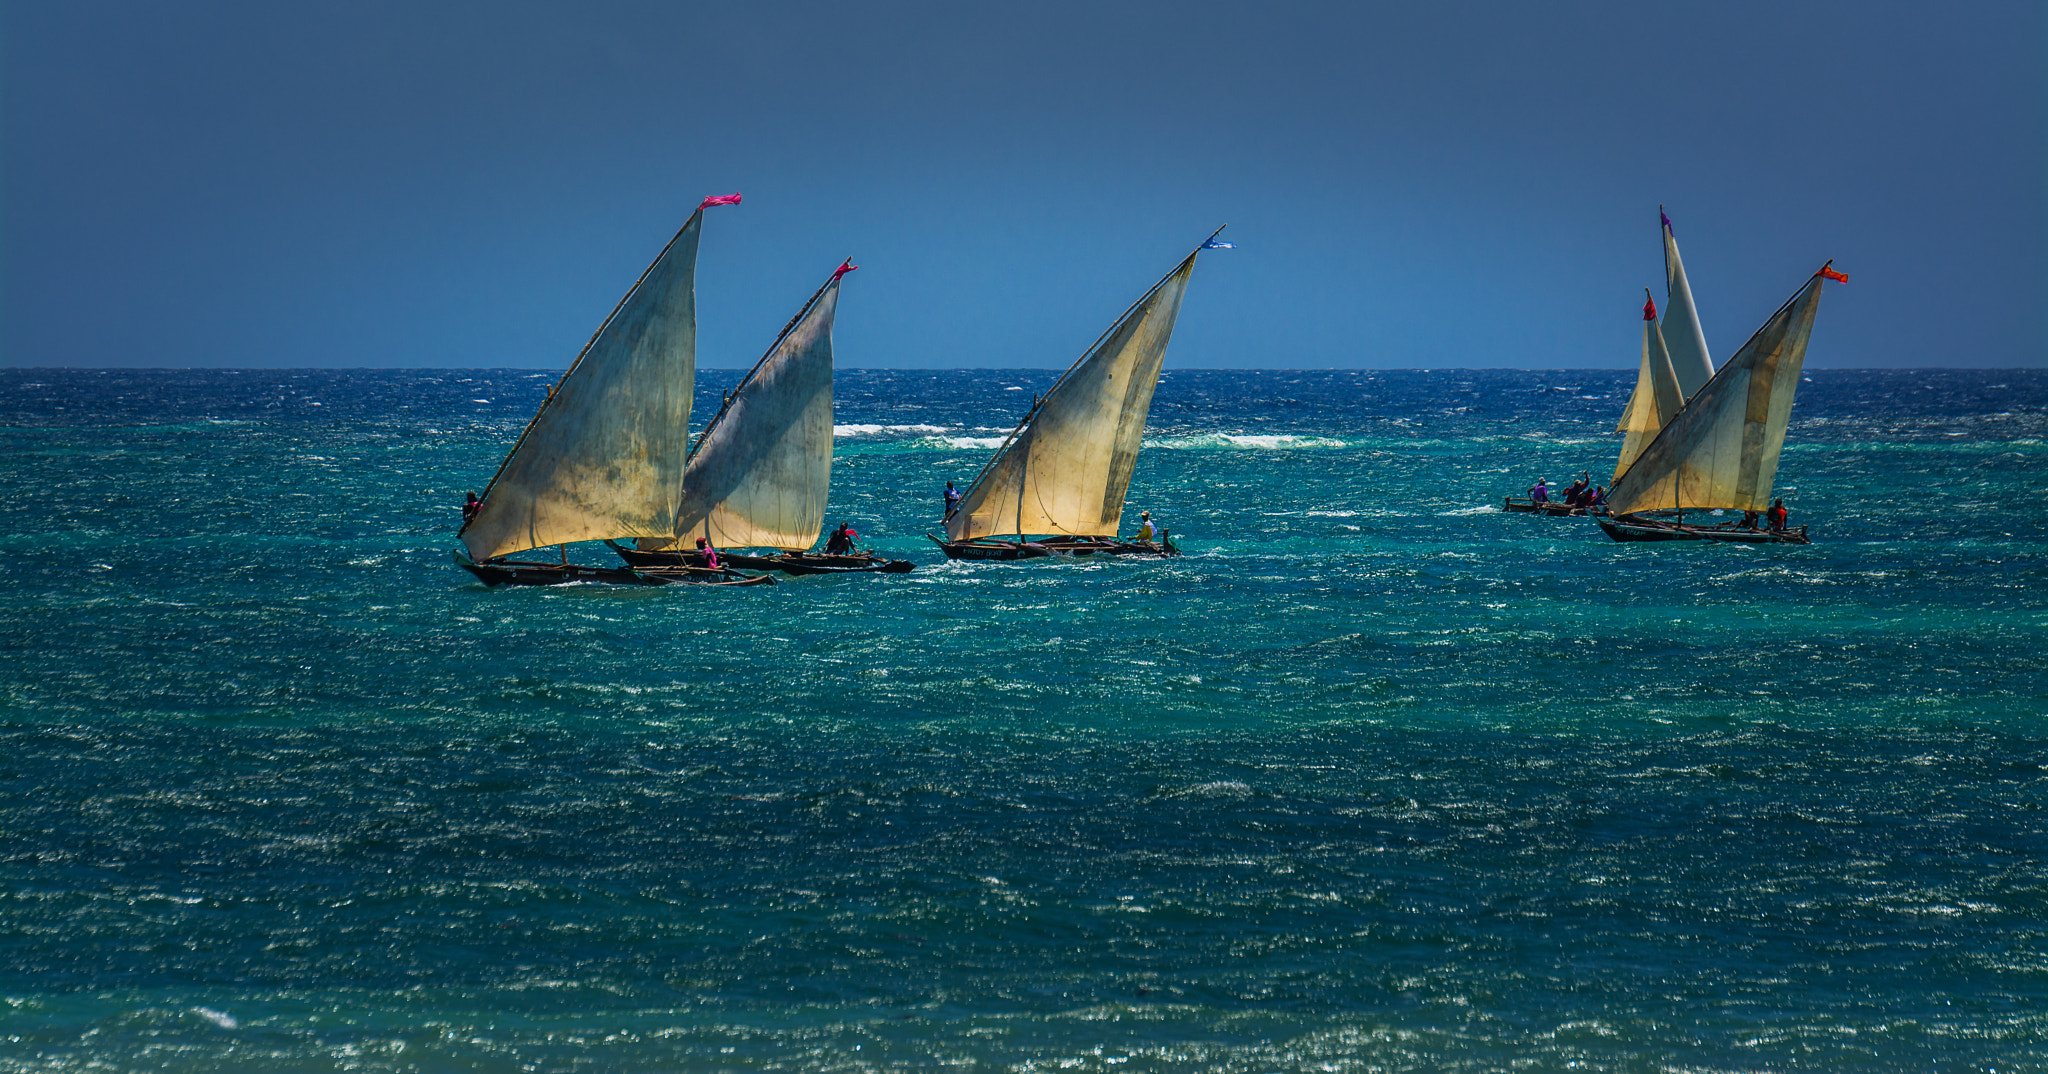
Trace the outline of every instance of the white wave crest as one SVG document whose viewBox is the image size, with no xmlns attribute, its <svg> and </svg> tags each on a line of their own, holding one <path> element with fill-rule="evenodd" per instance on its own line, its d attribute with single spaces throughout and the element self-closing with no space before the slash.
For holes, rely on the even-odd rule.
<svg viewBox="0 0 2048 1074">
<path fill-rule="evenodd" d="M 235 1018 L 225 1012 L 205 1007 L 193 1007 L 193 1012 L 223 1028 L 232 1030 L 238 1028 L 239 1024 Z"/>
<path fill-rule="evenodd" d="M 1232 449 L 1287 450 L 1341 448 L 1350 446 L 1347 441 L 1329 437 L 1277 434 L 1246 434 L 1207 433 L 1190 436 L 1145 441 L 1145 446 L 1167 449 Z"/>
<path fill-rule="evenodd" d="M 835 438 L 869 436 L 918 434 L 923 435 L 938 434 L 947 431 L 947 427 L 924 424 L 889 425 L 877 424 L 835 424 L 832 431 Z"/>
</svg>

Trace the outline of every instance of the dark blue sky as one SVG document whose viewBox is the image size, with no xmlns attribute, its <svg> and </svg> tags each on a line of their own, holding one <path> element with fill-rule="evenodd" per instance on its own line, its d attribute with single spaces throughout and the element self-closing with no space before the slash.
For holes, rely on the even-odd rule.
<svg viewBox="0 0 2048 1074">
<path fill-rule="evenodd" d="M 1642 287 L 1662 289 L 1656 206 L 1673 215 L 1716 359 L 1724 358 L 1828 256 L 1853 278 L 1825 296 L 1808 361 L 1821 366 L 2044 365 L 2048 27 L 2040 4 L 1552 5 L 859 4 L 10 4 L 1 17 L 0 361 L 8 365 L 563 366 L 703 195 L 743 191 L 745 205 L 709 211 L 700 260 L 700 362 L 747 365 L 843 256 L 864 267 L 845 285 L 836 340 L 846 366 L 1051 366 L 1067 364 L 1161 273 L 1219 223 L 1241 248 L 1205 255 L 1189 292 L 1168 364 L 1219 367 L 1633 367 Z"/>
</svg>

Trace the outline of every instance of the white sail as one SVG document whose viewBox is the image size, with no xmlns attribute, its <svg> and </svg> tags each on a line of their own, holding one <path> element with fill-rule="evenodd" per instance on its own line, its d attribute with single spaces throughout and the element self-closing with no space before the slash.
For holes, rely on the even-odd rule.
<svg viewBox="0 0 2048 1074">
<path fill-rule="evenodd" d="M 1120 319 L 1046 394 L 962 497 L 960 509 L 945 523 L 950 538 L 955 541 L 1000 534 L 1116 535 L 1157 380 L 1184 291 L 1197 256 L 1191 253 Z"/>
<path fill-rule="evenodd" d="M 618 305 L 543 403 L 484 494 L 481 507 L 460 533 L 472 557 L 482 560 L 545 545 L 607 538 L 672 534 L 688 447 L 687 433 L 694 382 L 696 320 L 694 283 L 702 210 L 694 214 Z"/>
<path fill-rule="evenodd" d="M 1767 506 L 1821 290 L 1822 277 L 1818 274 L 1780 308 L 1680 411 L 1616 481 L 1608 496 L 1610 510 L 1616 515 L 1670 508 L 1762 510 Z"/>
<path fill-rule="evenodd" d="M 1682 404 L 1669 353 L 1652 304 L 1645 303 L 1644 336 L 1638 382 L 1616 430 L 1626 434 L 1614 476 L 1617 480 L 1679 410 Z"/>
<path fill-rule="evenodd" d="M 734 390 L 725 405 L 701 435 L 686 467 L 676 541 L 641 540 L 641 548 L 692 547 L 696 537 L 707 537 L 714 547 L 809 550 L 822 528 L 829 486 L 833 446 L 833 327 L 840 276 L 836 274 L 803 309 L 764 358 Z"/>
<path fill-rule="evenodd" d="M 1667 279 L 1667 303 L 1662 327 L 1681 395 L 1688 400 L 1702 388 L 1713 375 L 1714 369 L 1670 221 L 1660 210 Z"/>
</svg>

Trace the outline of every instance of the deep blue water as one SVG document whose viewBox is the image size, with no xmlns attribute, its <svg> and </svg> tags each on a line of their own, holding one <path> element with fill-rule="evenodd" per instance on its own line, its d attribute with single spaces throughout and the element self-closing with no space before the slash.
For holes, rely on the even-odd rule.
<svg viewBox="0 0 2048 1074">
<path fill-rule="evenodd" d="M 1815 370 L 1803 387 L 1777 485 L 1817 543 L 1804 549 L 1613 544 L 1587 522 L 1502 515 L 1493 507 L 1537 478 L 1610 473 L 1630 374 L 1602 371 L 1170 372 L 1162 384 L 1130 500 L 1173 528 L 1190 554 L 1180 561 L 946 564 L 926 540 L 946 478 L 965 483 L 1051 371 L 840 372 L 833 517 L 922 568 L 910 576 L 788 579 L 772 589 L 484 589 L 449 561 L 462 490 L 482 486 L 555 375 L 528 371 L 0 371 L 0 1070 L 1646 1070 L 2048 1069 L 2048 372 Z M 738 371 L 705 371 L 699 389 L 712 402 Z"/>
</svg>

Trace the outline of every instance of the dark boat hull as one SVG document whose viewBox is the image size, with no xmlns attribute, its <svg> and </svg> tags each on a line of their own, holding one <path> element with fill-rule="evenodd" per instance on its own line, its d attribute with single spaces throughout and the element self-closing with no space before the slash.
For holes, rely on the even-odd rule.
<svg viewBox="0 0 2048 1074">
<path fill-rule="evenodd" d="M 764 575 L 753 576 L 730 572 L 692 568 L 650 570 L 497 559 L 477 562 L 457 552 L 455 561 L 488 586 L 547 586 L 580 583 L 644 586 L 655 586 L 679 583 L 721 585 L 773 584 L 773 577 Z"/>
<path fill-rule="evenodd" d="M 1178 556 L 1179 552 L 1155 542 L 1120 541 L 1069 537 L 1055 537 L 1033 542 L 1007 541 L 990 538 L 980 538 L 963 541 L 947 541 L 927 533 L 928 538 L 940 547 L 950 559 L 1006 561 L 1054 556 L 1142 556 L 1159 557 Z"/>
<path fill-rule="evenodd" d="M 1545 516 L 1562 517 L 1585 516 L 1588 512 L 1586 508 L 1569 505 L 1559 501 L 1537 502 L 1525 498 L 1505 497 L 1503 510 L 1510 513 L 1529 513 Z"/>
<path fill-rule="evenodd" d="M 632 569 L 593 567 L 569 564 L 497 560 L 481 562 L 467 561 L 459 557 L 456 562 L 488 586 L 548 586 L 584 582 L 605 584 L 645 586 L 666 584 L 665 580 L 650 578 Z"/>
<path fill-rule="evenodd" d="M 1644 541 L 1704 540 L 1728 543 L 1769 544 L 1809 544 L 1805 525 L 1784 530 L 1753 529 L 1734 524 L 1707 526 L 1688 525 L 1680 521 L 1649 518 L 1631 515 L 1598 517 L 1598 524 L 1613 540 L 1623 542 Z"/>
<path fill-rule="evenodd" d="M 837 556 L 809 553 L 785 553 L 769 556 L 760 556 L 720 551 L 721 562 L 728 567 L 779 571 L 793 575 L 853 573 L 873 573 L 896 574 L 911 572 L 915 565 L 908 560 L 885 560 L 873 554 Z M 643 569 L 660 569 L 682 567 L 703 569 L 703 555 L 693 550 L 672 550 L 646 551 L 607 541 L 608 545 L 630 565 Z"/>
</svg>

